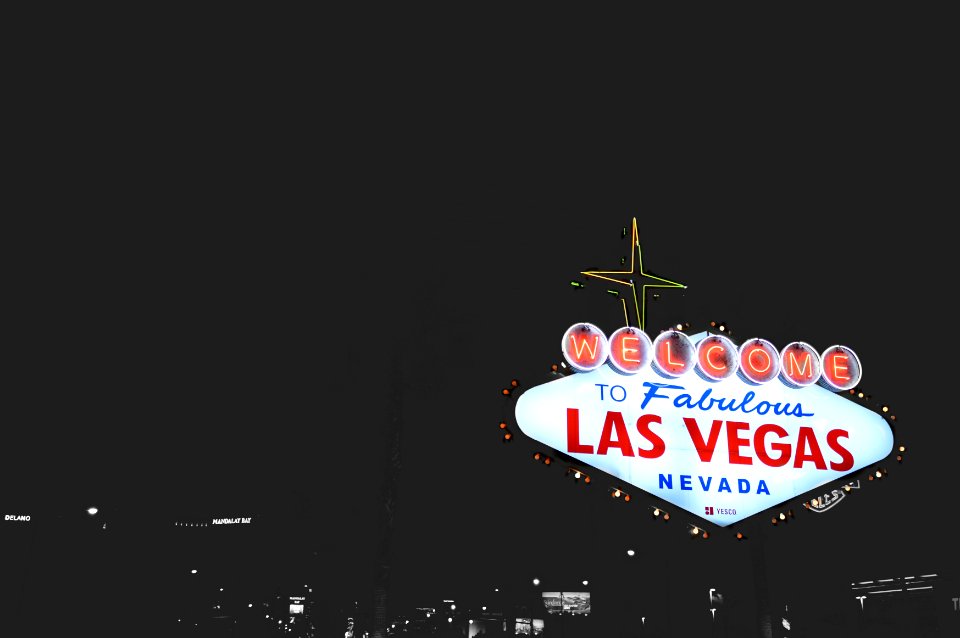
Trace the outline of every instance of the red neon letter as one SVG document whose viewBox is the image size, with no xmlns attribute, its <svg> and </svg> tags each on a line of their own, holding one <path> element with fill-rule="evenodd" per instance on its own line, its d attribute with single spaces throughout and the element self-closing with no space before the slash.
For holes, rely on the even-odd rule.
<svg viewBox="0 0 960 638">
<path fill-rule="evenodd" d="M 638 346 L 640 341 L 639 337 L 632 337 L 624 336 L 620 341 L 620 351 L 622 360 L 626 362 L 635 363 L 640 363 L 641 359 L 638 357 L 628 357 L 628 352 L 639 354 L 639 348 L 634 346 Z M 628 347 L 628 340 L 630 345 L 634 347 Z"/>
<path fill-rule="evenodd" d="M 767 352 L 761 347 L 755 347 L 748 350 L 746 362 L 750 367 L 752 371 L 758 374 L 762 374 L 770 369 L 772 362 L 771 358 Z M 754 354 L 759 352 L 763 357 L 766 363 L 765 367 L 759 369 L 754 363 Z"/>
<path fill-rule="evenodd" d="M 576 357 L 578 361 L 583 359 L 583 353 L 584 349 L 588 349 L 591 362 L 596 359 L 596 352 L 599 339 L 598 335 L 593 335 L 593 346 L 588 345 L 587 339 L 583 338 L 578 342 L 575 335 L 570 335 L 570 338 L 573 343 Z"/>
<path fill-rule="evenodd" d="M 623 418 L 620 412 L 612 411 L 608 411 L 603 427 L 601 438 L 597 450 L 597 454 L 602 455 L 606 455 L 607 451 L 610 447 L 615 447 L 620 449 L 623 456 L 635 456 L 632 448 Z M 617 440 L 611 440 L 611 435 L 616 428 Z"/>
<path fill-rule="evenodd" d="M 788 368 L 787 375 L 792 378 L 802 376 L 806 369 L 806 377 L 809 378 L 813 376 L 813 367 L 812 356 L 810 352 L 805 350 L 802 357 L 803 362 L 798 373 L 796 369 L 798 365 L 796 358 L 795 353 L 792 349 L 787 352 L 787 358 Z"/>
<path fill-rule="evenodd" d="M 579 410 L 575 408 L 567 408 L 567 440 L 568 452 L 591 454 L 593 453 L 593 446 L 581 444 L 579 440 Z"/>
<path fill-rule="evenodd" d="M 647 414 L 638 418 L 636 425 L 637 429 L 641 435 L 654 445 L 651 450 L 637 449 L 638 455 L 643 458 L 658 458 L 665 452 L 665 444 L 662 438 L 661 438 L 649 428 L 651 423 L 661 424 L 661 417 L 653 414 Z"/>
<path fill-rule="evenodd" d="M 666 352 L 666 365 L 678 366 L 681 368 L 685 367 L 685 363 L 682 361 L 672 361 L 672 353 L 669 341 L 663 341 Z"/>
<path fill-rule="evenodd" d="M 840 429 L 835 429 L 828 432 L 827 441 L 830 448 L 835 452 L 841 456 L 842 460 L 840 463 L 830 461 L 830 469 L 837 471 L 845 471 L 851 469 L 854 464 L 854 458 L 850 452 L 840 445 L 838 441 L 839 437 L 849 438 L 848 432 Z"/>
<path fill-rule="evenodd" d="M 780 426 L 775 424 L 764 424 L 757 429 L 754 439 L 754 445 L 757 457 L 766 465 L 772 467 L 780 467 L 789 462 L 792 449 L 789 443 L 778 442 L 772 443 L 770 447 L 774 450 L 780 453 L 778 457 L 774 458 L 767 453 L 765 445 L 765 438 L 768 433 L 773 433 L 782 439 L 788 435 L 786 430 Z"/>
<path fill-rule="evenodd" d="M 716 358 L 722 362 L 722 354 L 724 351 L 724 347 L 719 345 L 714 345 L 707 349 L 705 355 L 705 363 L 715 370 L 720 371 L 726 370 L 727 368 L 726 364 L 718 366 L 714 363 L 714 358 L 711 357 L 711 353 L 715 351 L 720 351 L 721 355 Z"/>
<path fill-rule="evenodd" d="M 628 326 L 617 330 L 609 337 L 609 362 L 617 370 L 625 374 L 634 374 L 648 363 L 651 353 L 651 342 L 644 332 Z"/>
<path fill-rule="evenodd" d="M 749 445 L 749 439 L 740 438 L 736 435 L 739 431 L 749 429 L 749 424 L 744 422 L 739 422 L 727 421 L 727 432 L 729 459 L 731 464 L 741 464 L 752 465 L 752 458 L 743 456 L 739 453 L 739 449 L 745 445 Z"/>
<path fill-rule="evenodd" d="M 836 354 L 831 357 L 831 366 L 833 374 L 832 378 L 842 381 L 849 381 L 851 377 L 840 372 L 848 370 L 847 364 L 848 358 L 846 355 Z"/>
<path fill-rule="evenodd" d="M 794 467 L 798 468 L 802 467 L 803 463 L 809 460 L 814 462 L 817 469 L 825 470 L 827 467 L 812 428 L 808 427 L 800 427 L 795 460 L 794 461 Z M 810 452 L 805 451 L 809 447 Z"/>
<path fill-rule="evenodd" d="M 836 345 L 828 347 L 821 356 L 822 377 L 834 391 L 851 389 L 859 383 L 861 372 L 861 368 L 859 360 L 853 351 L 843 346 Z"/>
<path fill-rule="evenodd" d="M 709 462 L 712 458 L 723 422 L 722 420 L 714 420 L 712 424 L 710 434 L 707 442 L 705 442 L 701 433 L 699 426 L 694 418 L 684 416 L 683 420 L 694 445 L 702 462 Z"/>
</svg>

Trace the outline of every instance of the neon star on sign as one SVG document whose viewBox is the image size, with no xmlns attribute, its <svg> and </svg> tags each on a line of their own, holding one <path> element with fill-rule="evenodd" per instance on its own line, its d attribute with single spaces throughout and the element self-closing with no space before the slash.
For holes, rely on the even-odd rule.
<svg viewBox="0 0 960 638">
<path fill-rule="evenodd" d="M 632 224 L 630 251 L 630 268 L 626 270 L 597 270 L 581 271 L 582 275 L 628 287 L 627 292 L 633 302 L 637 324 L 642 330 L 645 326 L 646 316 L 646 294 L 648 288 L 687 288 L 684 284 L 672 281 L 649 273 L 644 271 L 642 254 L 637 227 L 637 220 L 633 217 Z M 637 294 L 637 282 L 643 282 L 649 280 L 657 283 L 640 283 L 640 295 Z M 626 322 L 630 323 L 624 299 L 624 311 Z"/>
<path fill-rule="evenodd" d="M 793 342 L 780 349 L 762 338 L 751 338 L 738 345 L 725 336 L 705 333 L 690 336 L 670 329 L 651 339 L 640 329 L 628 326 L 606 335 L 594 324 L 581 323 L 572 325 L 562 336 L 561 352 L 575 374 L 532 387 L 519 397 L 515 410 L 517 424 L 527 436 L 722 527 L 727 526 L 882 460 L 893 450 L 893 430 L 880 415 L 836 393 L 854 388 L 861 378 L 860 360 L 851 348 L 834 344 L 821 353 L 805 342 Z"/>
</svg>

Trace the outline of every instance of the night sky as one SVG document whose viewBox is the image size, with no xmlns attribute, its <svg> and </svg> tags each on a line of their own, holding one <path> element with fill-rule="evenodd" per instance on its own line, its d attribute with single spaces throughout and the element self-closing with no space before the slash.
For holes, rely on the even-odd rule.
<svg viewBox="0 0 960 638">
<path fill-rule="evenodd" d="M 69 182 L 76 216 L 25 230 L 12 275 L 16 329 L 7 335 L 19 351 L 7 397 L 21 408 L 5 426 L 4 509 L 31 513 L 55 531 L 37 531 L 27 570 L 81 618 L 96 618 L 114 602 L 155 618 L 172 614 L 193 563 L 208 577 L 268 595 L 285 582 L 309 582 L 331 601 L 370 600 L 380 528 L 378 514 L 394 382 L 390 362 L 401 361 L 401 466 L 392 539 L 391 609 L 434 604 L 441 598 L 479 601 L 497 586 L 520 593 L 534 575 L 551 591 L 591 580 L 596 603 L 660 612 L 666 587 L 679 629 L 687 603 L 714 586 L 745 609 L 753 603 L 748 548 L 723 537 L 691 544 L 681 510 L 670 526 L 652 522 L 644 494 L 628 505 L 608 498 L 603 473 L 587 488 L 530 459 L 541 446 L 521 434 L 504 446 L 497 423 L 514 412 L 500 390 L 516 378 L 521 392 L 546 380 L 565 328 L 586 320 L 609 332 L 622 325 L 622 310 L 600 285 L 570 286 L 583 269 L 616 267 L 630 248 L 620 232 L 636 216 L 646 270 L 687 285 L 686 290 L 665 290 L 647 306 L 648 335 L 683 321 L 696 333 L 718 320 L 732 327 L 734 340 L 760 335 L 779 347 L 798 339 L 820 349 L 837 343 L 853 347 L 863 364 L 862 388 L 897 414 L 896 441 L 907 446 L 906 461 L 823 516 L 810 514 L 794 498 L 795 521 L 772 530 L 766 525 L 769 587 L 773 599 L 812 607 L 824 596 L 844 597 L 851 581 L 928 573 L 958 574 L 955 530 L 945 520 L 952 508 L 957 434 L 949 356 L 952 239 L 935 217 L 944 214 L 942 172 L 909 136 L 874 138 L 862 131 L 834 138 L 813 127 L 738 147 L 733 132 L 706 140 L 709 123 L 691 123 L 653 156 L 640 147 L 566 136 L 547 126 L 453 129 L 448 139 L 440 122 L 427 139 L 385 123 L 337 137 L 336 152 L 314 156 L 308 149 L 262 140 L 231 155 L 219 141 L 195 138 L 169 160 Z M 218 540 L 200 548 L 171 532 L 173 520 L 254 515 L 256 530 L 225 529 Z M 112 541 L 90 528 L 82 510 L 98 504 Z"/>
</svg>

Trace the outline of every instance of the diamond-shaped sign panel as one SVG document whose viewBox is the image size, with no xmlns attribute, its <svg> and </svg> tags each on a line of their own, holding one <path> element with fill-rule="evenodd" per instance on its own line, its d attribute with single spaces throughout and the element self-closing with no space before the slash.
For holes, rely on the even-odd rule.
<svg viewBox="0 0 960 638">
<path fill-rule="evenodd" d="M 884 459 L 893 449 L 893 431 L 878 413 L 818 385 L 796 388 L 777 379 L 762 385 L 751 384 L 737 375 L 716 382 L 691 373 L 675 378 L 663 376 L 649 366 L 630 376 L 616 371 L 607 363 L 590 372 L 582 372 L 530 388 L 518 398 L 515 411 L 518 426 L 527 436 L 720 526 L 725 527 Z M 690 337 L 694 343 L 707 335 L 703 333 Z"/>
</svg>

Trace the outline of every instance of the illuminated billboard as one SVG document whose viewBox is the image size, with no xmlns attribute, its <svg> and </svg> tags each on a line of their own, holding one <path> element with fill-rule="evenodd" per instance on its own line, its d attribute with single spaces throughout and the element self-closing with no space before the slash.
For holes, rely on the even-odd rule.
<svg viewBox="0 0 960 638">
<path fill-rule="evenodd" d="M 792 342 L 780 350 L 764 339 L 750 338 L 738 346 L 727 337 L 704 332 L 691 336 L 677 330 L 666 330 L 652 340 L 636 328 L 621 328 L 609 339 L 593 324 L 579 322 L 565 331 L 560 349 L 575 373 L 529 389 L 518 398 L 515 411 L 518 426 L 528 436 L 723 528 L 877 462 L 891 453 L 894 432 L 881 415 L 838 394 L 858 384 L 862 372 L 855 352 L 843 346 L 831 346 L 820 353 L 804 342 Z"/>
<path fill-rule="evenodd" d="M 290 596 L 289 613 L 291 615 L 304 614 L 305 597 L 301 596 Z"/>
<path fill-rule="evenodd" d="M 530 618 L 516 618 L 515 625 L 515 635 L 536 636 L 543 634 L 544 626 L 544 619 L 532 619 L 532 623 Z"/>
<path fill-rule="evenodd" d="M 560 592 L 542 592 L 542 600 L 545 608 L 548 613 L 559 613 L 562 609 L 562 599 L 561 601 L 562 593 Z"/>
<path fill-rule="evenodd" d="M 553 614 L 566 613 L 586 615 L 590 613 L 590 596 L 589 592 L 544 592 L 542 595 L 544 606 L 548 613 Z"/>
<path fill-rule="evenodd" d="M 589 592 L 563 592 L 562 597 L 562 611 L 575 614 L 589 614 L 591 610 L 590 605 L 590 596 Z"/>
</svg>

